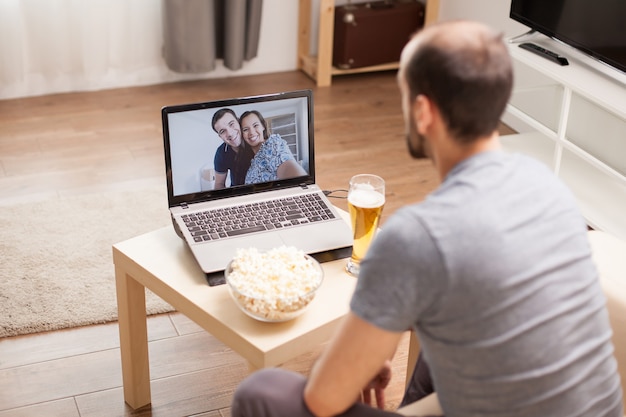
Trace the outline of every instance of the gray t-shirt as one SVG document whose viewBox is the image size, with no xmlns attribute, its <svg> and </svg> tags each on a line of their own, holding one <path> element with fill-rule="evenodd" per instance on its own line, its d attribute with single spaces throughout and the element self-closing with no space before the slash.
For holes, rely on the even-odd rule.
<svg viewBox="0 0 626 417">
<path fill-rule="evenodd" d="M 356 290 L 351 303 L 352 311 L 370 323 L 390 331 L 416 330 L 446 417 L 464 416 L 543 416 L 622 416 L 621 390 L 610 338 L 611 332 L 605 305 L 586 235 L 586 226 L 571 194 L 545 166 L 526 157 L 495 151 L 476 155 L 455 166 L 438 189 L 421 203 L 398 210 L 384 225 L 362 263 Z"/>
</svg>

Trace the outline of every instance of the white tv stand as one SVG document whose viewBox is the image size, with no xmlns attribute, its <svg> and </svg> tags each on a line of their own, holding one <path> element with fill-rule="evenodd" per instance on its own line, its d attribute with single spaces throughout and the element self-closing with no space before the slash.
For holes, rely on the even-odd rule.
<svg viewBox="0 0 626 417">
<path fill-rule="evenodd" d="M 606 231 L 626 241 L 626 75 L 614 70 L 604 70 L 603 65 L 573 49 L 541 35 L 535 35 L 522 41 L 532 42 L 565 56 L 569 61 L 569 66 L 561 66 L 551 61 L 518 47 L 518 43 L 510 43 L 510 51 L 515 65 L 515 82 L 513 94 L 502 121 L 521 133 L 502 137 L 505 148 L 531 155 L 547 164 L 572 190 L 588 224 L 595 229 Z"/>
</svg>

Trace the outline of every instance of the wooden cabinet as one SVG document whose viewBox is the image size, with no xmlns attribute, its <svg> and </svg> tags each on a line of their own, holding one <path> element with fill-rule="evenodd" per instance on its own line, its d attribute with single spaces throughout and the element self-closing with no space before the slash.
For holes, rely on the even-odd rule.
<svg viewBox="0 0 626 417">
<path fill-rule="evenodd" d="M 515 84 L 513 94 L 503 121 L 520 133 L 501 138 L 505 148 L 531 155 L 547 164 L 572 190 L 587 222 L 593 228 L 607 232 L 622 239 L 626 239 L 626 85 L 618 71 L 601 72 L 594 67 L 595 62 L 580 53 L 541 36 L 533 42 L 567 57 L 571 64 L 567 66 L 560 66 L 511 44 L 510 49 L 515 67 Z"/>
<path fill-rule="evenodd" d="M 307 74 L 317 82 L 317 86 L 330 86 L 332 81 L 332 76 L 337 75 L 395 69 L 399 68 L 397 62 L 369 67 L 344 70 L 336 68 L 332 66 L 335 0 L 320 0 L 319 15 L 318 52 L 316 56 L 310 55 L 310 48 L 312 17 L 312 0 L 300 0 L 299 5 L 298 63 L 298 68 Z M 426 8 L 425 25 L 437 21 L 439 10 L 439 0 L 424 0 Z"/>
</svg>

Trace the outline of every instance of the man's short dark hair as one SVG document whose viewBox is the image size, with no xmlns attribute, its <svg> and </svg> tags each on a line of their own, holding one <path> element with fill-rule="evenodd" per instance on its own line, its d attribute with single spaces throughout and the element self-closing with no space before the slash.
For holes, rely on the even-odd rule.
<svg viewBox="0 0 626 417">
<path fill-rule="evenodd" d="M 417 95 L 424 95 L 434 102 L 439 109 L 442 117 L 450 132 L 459 142 L 468 143 L 480 137 L 492 134 L 497 128 L 511 93 L 513 80 L 512 66 L 506 45 L 502 42 L 502 35 L 491 31 L 480 32 L 477 38 L 463 39 L 455 43 L 455 38 L 439 32 L 422 40 L 411 57 L 407 60 L 404 75 L 413 101 Z"/>
<path fill-rule="evenodd" d="M 223 108 L 219 110 L 213 115 L 212 122 L 212 127 L 216 133 L 218 133 L 215 127 L 215 125 L 219 119 L 220 120 L 226 113 L 230 114 L 237 120 L 238 120 L 236 115 L 232 109 L 228 108 Z"/>
</svg>

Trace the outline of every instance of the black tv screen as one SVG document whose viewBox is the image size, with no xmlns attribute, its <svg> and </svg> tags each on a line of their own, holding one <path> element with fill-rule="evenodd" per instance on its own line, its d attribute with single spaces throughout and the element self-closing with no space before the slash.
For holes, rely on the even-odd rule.
<svg viewBox="0 0 626 417">
<path fill-rule="evenodd" d="M 626 0 L 511 0 L 510 17 L 534 30 L 574 47 L 595 58 L 621 71 L 626 73 Z"/>
</svg>

